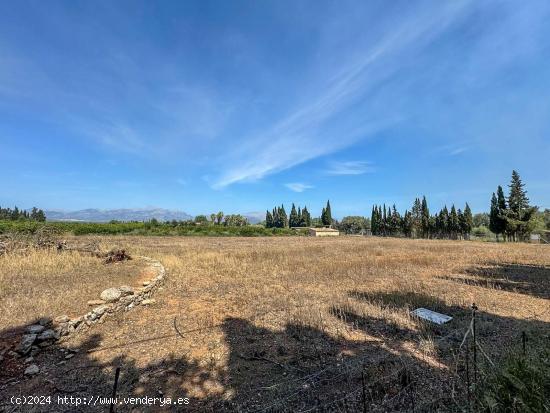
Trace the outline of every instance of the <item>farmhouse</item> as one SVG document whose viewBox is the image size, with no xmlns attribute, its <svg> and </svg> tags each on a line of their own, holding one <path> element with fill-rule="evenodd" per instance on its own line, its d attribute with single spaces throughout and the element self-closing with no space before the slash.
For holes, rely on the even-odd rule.
<svg viewBox="0 0 550 413">
<path fill-rule="evenodd" d="M 309 231 L 309 235 L 312 236 L 320 237 L 325 236 L 339 236 L 339 231 L 335 229 L 331 228 L 310 228 Z"/>
</svg>

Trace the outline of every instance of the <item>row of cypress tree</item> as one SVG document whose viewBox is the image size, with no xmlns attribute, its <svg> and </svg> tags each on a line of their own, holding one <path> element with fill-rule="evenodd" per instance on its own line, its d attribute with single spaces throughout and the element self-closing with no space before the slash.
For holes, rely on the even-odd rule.
<svg viewBox="0 0 550 413">
<path fill-rule="evenodd" d="M 306 205 L 303 209 L 300 207 L 296 208 L 293 202 L 290 214 L 288 217 L 283 204 L 282 206 L 273 208 L 272 212 L 266 210 L 266 222 L 265 224 L 266 228 L 276 228 L 299 227 L 306 227 L 311 226 L 311 216 Z"/>
<path fill-rule="evenodd" d="M 15 221 L 20 220 L 29 220 L 33 221 L 44 222 L 46 219 L 45 213 L 40 209 L 33 207 L 31 211 L 21 210 L 16 206 L 13 209 L 9 208 L 4 208 L 0 207 L 0 220 L 11 220 Z"/>
<path fill-rule="evenodd" d="M 427 201 L 425 195 L 421 200 L 417 197 L 410 211 L 405 211 L 404 215 L 400 215 L 395 206 L 386 208 L 385 203 L 383 206 L 375 205 L 373 207 L 371 217 L 371 231 L 373 235 L 390 236 L 402 236 L 419 238 L 464 239 L 469 238 L 473 225 L 473 219 L 471 210 L 468 204 L 466 203 L 464 210 L 459 209 L 457 210 L 453 204 L 449 212 L 447 205 L 442 208 L 440 212 L 434 215 L 430 215 Z"/>
<path fill-rule="evenodd" d="M 288 217 L 283 205 L 275 207 L 272 211 L 266 211 L 266 220 L 265 224 L 266 228 L 307 227 L 312 226 L 313 220 L 310 213 L 307 208 L 307 206 L 297 208 L 293 202 L 290 214 Z M 332 225 L 333 221 L 331 213 L 330 201 L 327 201 L 326 207 L 322 209 L 321 222 L 324 225 Z"/>
</svg>

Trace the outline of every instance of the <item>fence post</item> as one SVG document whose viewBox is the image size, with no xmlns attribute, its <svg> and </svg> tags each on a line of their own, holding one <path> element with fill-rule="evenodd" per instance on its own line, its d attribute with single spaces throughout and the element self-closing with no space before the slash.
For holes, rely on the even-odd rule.
<svg viewBox="0 0 550 413">
<path fill-rule="evenodd" d="M 363 409 L 363 413 L 367 413 L 366 393 L 365 386 L 364 369 L 364 365 L 361 372 L 362 390 L 362 399 Z"/>
<path fill-rule="evenodd" d="M 472 325 L 473 347 L 473 353 L 474 373 L 474 383 L 477 384 L 477 351 L 476 330 L 476 312 L 478 308 L 474 302 L 472 305 L 472 318 L 473 320 Z"/>
<path fill-rule="evenodd" d="M 120 372 L 120 367 L 117 367 L 115 373 L 115 378 L 114 383 L 112 396 L 111 401 L 110 408 L 109 412 L 112 413 L 114 412 L 114 400 L 116 397 L 116 395 L 118 383 Z"/>
<path fill-rule="evenodd" d="M 468 412 L 470 412 L 471 411 L 470 406 L 470 384 L 469 365 L 469 346 L 467 345 L 465 346 L 466 360 L 466 376 L 467 392 Z"/>
</svg>

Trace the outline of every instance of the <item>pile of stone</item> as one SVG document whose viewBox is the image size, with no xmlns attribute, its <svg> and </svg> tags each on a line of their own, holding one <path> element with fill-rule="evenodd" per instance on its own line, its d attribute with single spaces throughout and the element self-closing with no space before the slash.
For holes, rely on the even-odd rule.
<svg viewBox="0 0 550 413">
<path fill-rule="evenodd" d="M 15 351 L 22 356 L 29 355 L 33 356 L 39 352 L 41 348 L 47 347 L 55 343 L 60 338 L 60 334 L 50 320 L 46 318 L 42 318 L 37 323 L 27 327 L 21 341 Z M 59 317 L 53 322 L 59 321 Z"/>
</svg>

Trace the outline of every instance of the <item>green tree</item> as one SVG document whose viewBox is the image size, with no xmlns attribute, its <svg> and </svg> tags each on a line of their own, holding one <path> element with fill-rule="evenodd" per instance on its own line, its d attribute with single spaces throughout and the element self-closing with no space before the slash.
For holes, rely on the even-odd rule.
<svg viewBox="0 0 550 413">
<path fill-rule="evenodd" d="M 462 218 L 461 227 L 462 232 L 464 237 L 468 240 L 473 227 L 473 218 L 472 214 L 471 209 L 468 204 L 469 203 L 466 203 Z"/>
<path fill-rule="evenodd" d="M 344 232 L 347 234 L 360 234 L 365 232 L 369 225 L 369 222 L 367 218 L 360 216 L 345 216 L 339 224 L 338 227 L 339 230 Z"/>
<path fill-rule="evenodd" d="M 224 218 L 224 225 L 230 227 L 239 227 L 246 226 L 248 225 L 248 221 L 246 218 L 239 214 L 233 214 L 231 215 L 226 215 Z"/>
<path fill-rule="evenodd" d="M 323 225 L 332 225 L 332 219 L 330 202 L 328 200 L 325 208 L 323 208 L 321 218 Z"/>
<path fill-rule="evenodd" d="M 421 229 L 422 235 L 425 239 L 429 237 L 429 230 L 430 226 L 429 221 L 430 216 L 427 201 L 425 196 L 424 195 L 422 200 L 421 207 Z"/>
<path fill-rule="evenodd" d="M 266 228 L 271 228 L 274 226 L 273 215 L 268 211 L 266 211 L 266 225 L 265 223 Z"/>
<path fill-rule="evenodd" d="M 489 214 L 484 212 L 485 213 L 477 213 L 473 215 L 473 227 L 477 227 L 484 226 L 488 228 L 490 223 L 490 216 Z"/>
<path fill-rule="evenodd" d="M 289 218 L 289 226 L 292 227 L 298 227 L 299 225 L 299 223 L 298 214 L 294 203 L 293 202 Z"/>
<path fill-rule="evenodd" d="M 458 234 L 460 230 L 460 226 L 458 218 L 458 215 L 455 207 L 453 203 L 449 216 L 449 230 L 450 236 L 452 239 L 456 239 Z"/>
<path fill-rule="evenodd" d="M 499 219 L 498 199 L 494 192 L 492 195 L 491 202 L 489 217 L 489 228 L 491 232 L 495 233 L 498 241 L 498 237 L 500 233 Z"/>
<path fill-rule="evenodd" d="M 523 211 L 529 207 L 529 200 L 527 196 L 527 192 L 524 190 L 524 186 L 518 173 L 514 170 L 512 173 L 511 184 L 510 182 L 509 188 L 508 207 L 510 211 L 514 214 L 514 216 L 521 220 Z"/>
<path fill-rule="evenodd" d="M 203 225 L 208 223 L 208 220 L 206 216 L 204 215 L 197 215 L 194 219 L 195 224 Z"/>
</svg>

